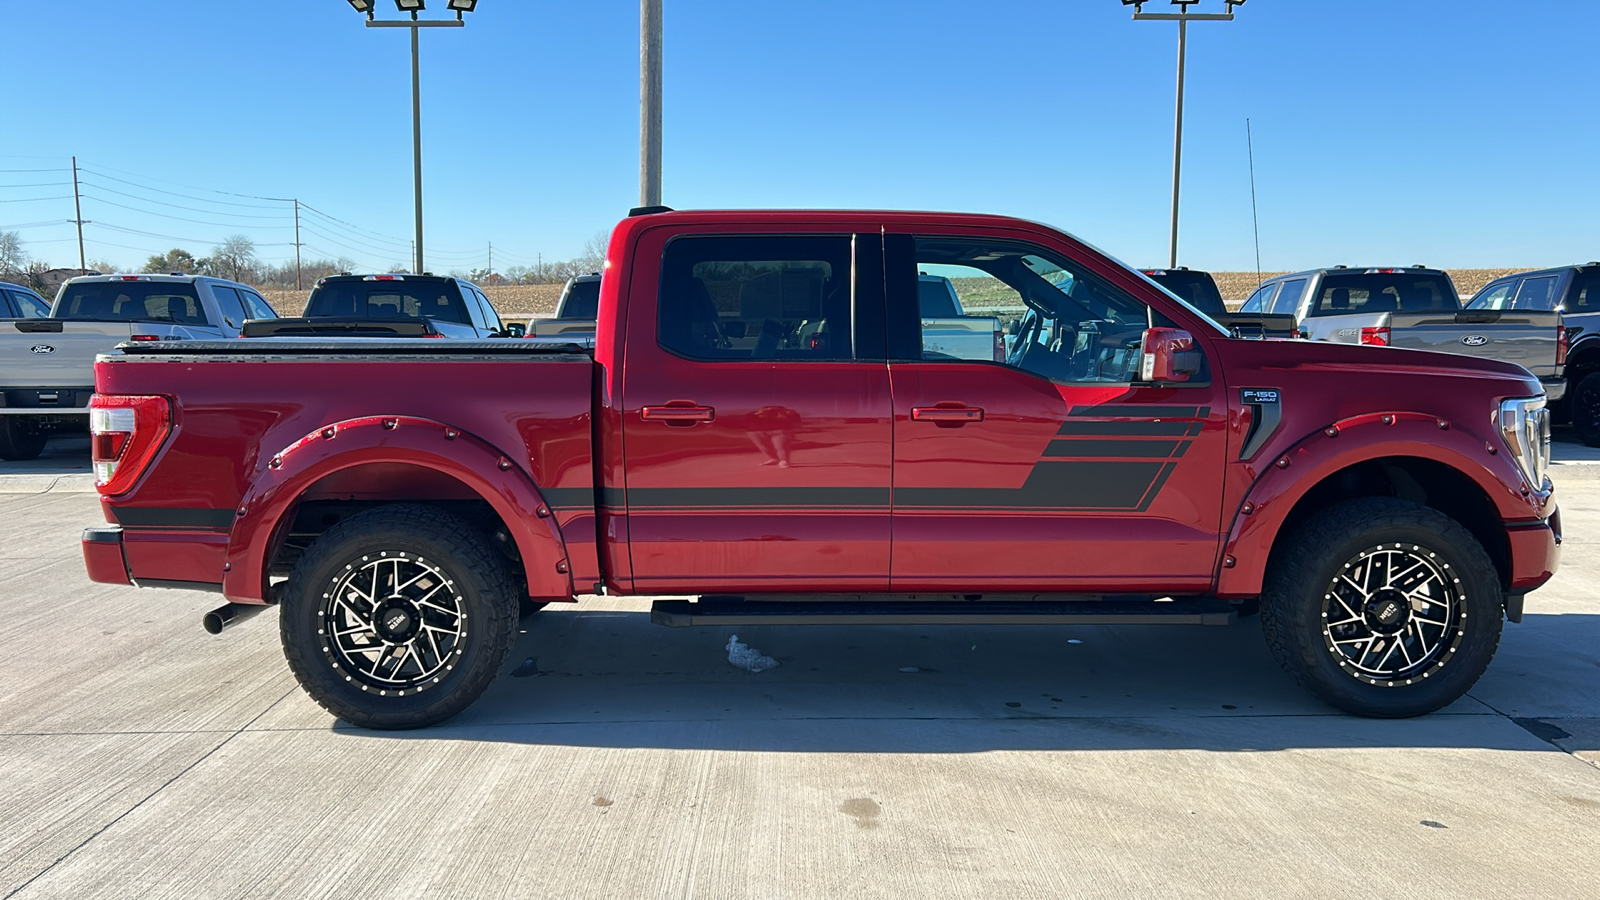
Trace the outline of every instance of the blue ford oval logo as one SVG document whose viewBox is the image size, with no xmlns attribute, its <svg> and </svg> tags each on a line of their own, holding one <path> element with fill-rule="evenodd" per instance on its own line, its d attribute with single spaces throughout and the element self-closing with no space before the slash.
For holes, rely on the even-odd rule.
<svg viewBox="0 0 1600 900">
<path fill-rule="evenodd" d="M 55 348 L 51 345 L 43 344 L 39 344 L 31 347 L 30 349 L 32 353 L 39 354 L 47 354 L 55 352 Z"/>
<path fill-rule="evenodd" d="M 1481 335 L 1467 335 L 1460 338 L 1460 343 L 1467 346 L 1476 347 L 1485 345 L 1491 341 L 1487 336 Z"/>
</svg>

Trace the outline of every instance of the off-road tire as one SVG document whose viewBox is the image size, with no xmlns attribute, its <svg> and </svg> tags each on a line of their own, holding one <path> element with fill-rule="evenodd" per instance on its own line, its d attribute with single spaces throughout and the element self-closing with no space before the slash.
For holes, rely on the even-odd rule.
<svg viewBox="0 0 1600 900">
<path fill-rule="evenodd" d="M 1600 370 L 1587 374 L 1573 385 L 1573 391 L 1568 404 L 1572 428 L 1578 437 L 1590 446 L 1600 446 Z"/>
<path fill-rule="evenodd" d="M 1474 685 L 1495 654 L 1501 631 L 1504 607 L 1500 577 L 1485 549 L 1463 525 L 1433 509 L 1391 498 L 1364 498 L 1340 502 L 1310 517 L 1286 535 L 1270 559 L 1261 600 L 1261 622 L 1271 653 L 1298 684 L 1334 707 L 1356 715 L 1380 718 L 1402 718 L 1430 713 L 1455 701 Z M 1386 570 L 1365 561 L 1374 556 L 1419 565 L 1435 591 L 1452 601 L 1446 606 L 1413 597 L 1402 605 L 1406 638 L 1414 626 L 1421 641 L 1428 614 L 1448 623 L 1428 656 L 1419 654 L 1416 667 L 1393 672 L 1363 669 L 1368 657 L 1352 660 L 1348 653 L 1364 653 L 1374 645 L 1381 651 L 1393 636 L 1380 636 L 1378 616 L 1391 612 L 1375 593 L 1359 622 L 1327 628 L 1329 606 L 1342 616 L 1347 597 L 1361 596 L 1349 578 L 1396 581 L 1399 562 Z M 1354 643 L 1343 653 L 1334 641 L 1362 628 L 1374 636 L 1366 647 Z M 1335 600 L 1334 590 L 1347 591 Z"/>
<path fill-rule="evenodd" d="M 35 459 L 41 454 L 49 437 L 38 424 L 25 416 L 7 416 L 0 417 L 0 459 L 8 461 L 23 461 Z"/>
<path fill-rule="evenodd" d="M 318 704 L 349 724 L 376 729 L 405 729 L 429 726 L 450 719 L 476 700 L 494 679 L 513 642 L 518 619 L 518 597 L 507 560 L 495 549 L 492 539 L 465 520 L 437 508 L 416 504 L 398 504 L 371 509 L 345 519 L 316 539 L 303 553 L 289 576 L 281 604 L 280 629 L 285 657 L 301 686 Z M 337 617 L 354 615 L 333 597 L 336 588 L 356 585 L 354 573 L 366 568 L 381 572 L 381 559 L 394 562 L 393 598 L 403 599 L 398 584 L 402 565 L 427 567 L 439 573 L 423 585 L 445 583 L 450 608 L 458 610 L 456 638 L 442 654 L 434 645 L 436 670 L 424 679 L 425 636 L 415 629 L 426 621 L 420 606 L 412 630 L 420 647 L 413 664 L 401 655 L 397 673 L 415 664 L 420 684 L 386 685 L 361 668 L 370 659 L 351 652 L 338 635 Z M 370 591 L 375 599 L 382 589 L 375 573 Z M 379 601 L 374 599 L 369 619 L 379 621 Z M 368 624 L 374 639 L 380 639 L 376 625 Z"/>
</svg>

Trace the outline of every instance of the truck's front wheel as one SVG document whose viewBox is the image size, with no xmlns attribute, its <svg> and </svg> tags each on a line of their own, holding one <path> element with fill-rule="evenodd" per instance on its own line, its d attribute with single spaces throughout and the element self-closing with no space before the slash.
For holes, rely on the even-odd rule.
<svg viewBox="0 0 1600 900">
<path fill-rule="evenodd" d="M 444 721 L 470 705 L 491 683 L 514 638 L 518 611 L 517 596 L 507 564 L 486 535 L 456 516 L 423 505 L 394 505 L 368 510 L 338 523 L 308 547 L 288 579 L 279 622 L 285 655 L 299 683 L 318 703 L 342 720 L 364 727 L 394 729 L 422 727 Z"/>
<path fill-rule="evenodd" d="M 1498 574 L 1482 545 L 1458 522 L 1432 509 L 1390 498 L 1365 498 L 1333 505 L 1300 524 L 1273 553 L 1261 600 L 1262 630 L 1275 657 L 1298 683 L 1333 706 L 1356 715 L 1390 718 L 1420 715 L 1439 709 L 1463 695 L 1479 679 L 1495 652 L 1501 631 L 1503 602 Z"/>
<path fill-rule="evenodd" d="M 1573 391 L 1570 401 L 1570 416 L 1573 429 L 1580 439 L 1590 446 L 1600 446 L 1600 372 L 1591 372 L 1573 385 Z"/>
<path fill-rule="evenodd" d="M 8 461 L 22 461 L 35 459 L 41 454 L 46 444 L 48 436 L 40 425 L 28 416 L 0 416 L 0 459 Z"/>
</svg>

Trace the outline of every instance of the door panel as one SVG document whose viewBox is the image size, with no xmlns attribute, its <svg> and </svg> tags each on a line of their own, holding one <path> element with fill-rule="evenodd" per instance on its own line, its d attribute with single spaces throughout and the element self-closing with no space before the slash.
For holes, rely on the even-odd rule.
<svg viewBox="0 0 1600 900">
<path fill-rule="evenodd" d="M 881 278 L 865 287 L 874 298 L 834 297 L 846 313 L 821 317 L 800 308 L 823 293 L 850 283 L 851 237 L 836 235 L 821 249 L 789 253 L 829 257 L 814 266 L 794 260 L 763 274 L 762 250 L 741 237 L 727 259 L 677 272 L 672 257 L 666 255 L 664 283 L 641 276 L 630 283 L 623 406 L 627 522 L 636 593 L 794 592 L 803 591 L 882 592 L 888 588 L 892 432 L 887 363 L 849 359 L 850 307 L 881 308 Z M 636 258 L 664 258 L 666 243 L 648 232 L 640 238 Z M 663 348 L 662 341 L 712 358 L 696 358 Z M 656 309 L 666 291 L 667 318 L 658 325 Z M 784 263 L 782 246 L 767 255 Z M 827 275 L 820 282 L 810 274 L 824 268 Z"/>
</svg>

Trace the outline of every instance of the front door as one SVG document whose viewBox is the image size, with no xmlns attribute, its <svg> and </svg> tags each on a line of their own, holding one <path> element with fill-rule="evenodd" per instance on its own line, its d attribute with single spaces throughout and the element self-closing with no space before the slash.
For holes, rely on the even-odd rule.
<svg viewBox="0 0 1600 900">
<path fill-rule="evenodd" d="M 1207 589 L 1216 563 L 1226 440 L 1226 405 L 1219 371 L 1211 363 L 1184 385 L 1139 382 L 1142 334 L 1150 324 L 1173 324 L 1062 251 L 1030 244 L 1025 236 L 936 234 L 886 236 L 890 363 L 894 408 L 894 534 L 891 588 L 895 592 L 939 591 L 969 593 L 1148 590 L 1179 592 Z M 948 278 L 968 317 L 992 318 L 1011 334 L 1005 362 L 955 358 L 926 348 L 916 331 L 915 281 L 930 277 Z M 1206 351 L 1207 336 L 1196 334 L 1197 346 Z"/>
<path fill-rule="evenodd" d="M 647 231 L 639 240 L 637 259 L 662 258 L 659 280 L 640 273 L 629 286 L 623 405 L 627 519 L 634 590 L 640 593 L 883 592 L 888 586 L 892 424 L 887 366 L 882 357 L 882 257 L 877 234 L 858 239 L 846 232 L 744 236 L 677 233 L 670 242 Z M 871 335 L 855 334 L 852 314 L 857 305 L 879 316 Z M 858 248 L 865 263 L 853 279 Z"/>
</svg>

